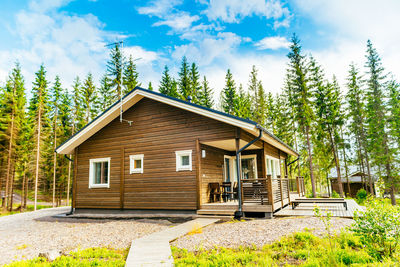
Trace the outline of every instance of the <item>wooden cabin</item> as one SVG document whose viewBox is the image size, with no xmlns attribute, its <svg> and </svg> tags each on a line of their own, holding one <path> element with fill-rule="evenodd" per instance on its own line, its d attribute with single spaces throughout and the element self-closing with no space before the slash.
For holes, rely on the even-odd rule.
<svg viewBox="0 0 400 267">
<path fill-rule="evenodd" d="M 349 188 L 347 184 L 347 178 L 342 176 L 341 179 L 343 191 L 344 191 L 345 195 L 351 197 L 356 198 L 357 192 L 361 189 L 366 189 L 368 193 L 369 191 L 369 175 L 360 171 L 357 171 L 349 175 L 348 179 L 350 188 L 350 192 L 349 193 Z M 339 184 L 337 180 L 337 177 L 330 177 L 331 185 L 331 191 L 339 192 Z M 372 181 L 373 191 L 374 191 L 376 195 L 376 180 L 373 176 Z"/>
<path fill-rule="evenodd" d="M 56 149 L 56 153 L 74 156 L 73 208 L 77 210 L 86 209 L 151 210 L 171 210 L 188 211 L 200 214 L 232 215 L 238 208 L 238 199 L 242 202 L 241 209 L 245 212 L 259 212 L 269 214 L 289 203 L 289 181 L 286 177 L 288 155 L 298 157 L 298 153 L 276 137 L 261 127 L 255 122 L 230 115 L 158 93 L 137 87 L 113 105 Z M 240 174 L 236 171 L 236 153 L 250 142 L 254 142 L 240 153 Z M 239 185 L 238 173 L 241 179 Z"/>
</svg>

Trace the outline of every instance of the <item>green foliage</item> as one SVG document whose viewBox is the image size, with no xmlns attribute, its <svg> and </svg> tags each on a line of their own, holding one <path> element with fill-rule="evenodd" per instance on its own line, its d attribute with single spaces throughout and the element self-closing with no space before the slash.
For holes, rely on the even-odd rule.
<svg viewBox="0 0 400 267">
<path fill-rule="evenodd" d="M 369 253 L 376 258 L 380 260 L 386 257 L 391 257 L 397 250 L 400 239 L 400 207 L 391 205 L 382 200 L 373 200 L 368 203 L 366 212 L 356 213 L 354 218 L 355 222 L 352 226 L 351 229 L 355 234 L 360 237 L 361 241 L 366 247 Z"/>
<path fill-rule="evenodd" d="M 98 98 L 96 86 L 94 84 L 93 77 L 91 73 L 89 73 L 83 84 L 81 88 L 81 93 L 80 91 L 81 98 L 80 100 L 82 104 L 82 107 L 84 111 L 84 123 L 86 124 L 89 122 L 96 116 L 97 112 L 97 98 Z"/>
<path fill-rule="evenodd" d="M 373 266 L 380 263 L 369 255 L 360 242 L 359 238 L 349 233 L 345 232 L 332 236 L 332 246 L 330 246 L 328 240 L 323 238 L 318 237 L 308 232 L 298 232 L 283 238 L 270 245 L 266 245 L 262 248 L 252 247 L 240 247 L 236 249 L 222 248 L 218 247 L 208 251 L 201 249 L 195 252 L 189 252 L 184 249 L 172 248 L 173 255 L 175 260 L 175 266 L 361 266 L 369 265 Z M 397 259 L 388 259 L 383 262 L 397 262 Z"/>
<path fill-rule="evenodd" d="M 198 95 L 198 104 L 208 108 L 212 108 L 214 104 L 213 95 L 213 90 L 210 88 L 209 83 L 206 78 L 206 76 L 204 76 L 201 88 Z"/>
<path fill-rule="evenodd" d="M 357 191 L 356 196 L 358 204 L 363 204 L 366 199 L 367 199 L 367 195 L 368 195 L 366 190 L 362 188 L 361 189 Z"/>
<path fill-rule="evenodd" d="M 222 110 L 226 113 L 233 115 L 235 111 L 237 104 L 237 97 L 236 86 L 231 72 L 228 68 L 227 73 L 225 79 L 225 86 L 221 93 L 221 104 Z"/>
<path fill-rule="evenodd" d="M 125 64 L 123 72 L 123 83 L 124 87 L 122 91 L 123 91 L 123 95 L 124 95 L 131 91 L 137 86 L 141 86 L 141 85 L 138 81 L 138 73 L 136 69 L 136 64 L 134 64 L 134 60 L 131 55 L 128 60 L 127 64 Z"/>
<path fill-rule="evenodd" d="M 186 57 L 183 57 L 179 74 L 179 79 L 178 83 L 179 93 L 182 99 L 185 100 L 190 96 L 193 98 L 192 92 L 191 81 L 190 75 L 189 64 Z"/>
<path fill-rule="evenodd" d="M 100 86 L 98 90 L 99 96 L 97 99 L 97 104 L 99 109 L 99 113 L 103 112 L 104 111 L 113 104 L 113 97 L 110 84 L 110 80 L 107 75 L 105 75 L 101 78 L 100 82 Z"/>
<path fill-rule="evenodd" d="M 170 76 L 168 67 L 166 66 L 165 65 L 164 69 L 160 83 L 159 90 L 160 93 L 167 95 L 172 97 L 179 98 L 179 95 L 177 89 L 177 84 L 175 80 Z"/>
<path fill-rule="evenodd" d="M 113 102 L 121 98 L 123 92 L 122 88 L 123 78 L 123 74 L 125 63 L 125 59 L 123 54 L 120 48 L 120 46 L 118 43 L 111 49 L 110 54 L 110 59 L 107 63 L 107 75 L 109 79 L 110 83 L 109 86 L 111 87 L 113 99 Z"/>
<path fill-rule="evenodd" d="M 14 262 L 5 266 L 11 267 L 15 267 L 46 266 L 51 267 L 74 266 L 111 266 L 124 266 L 128 251 L 129 250 L 119 250 L 107 248 L 88 248 L 90 249 L 79 250 L 74 252 L 70 252 L 69 255 L 59 257 L 51 262 L 48 261 L 44 258 L 40 258 L 40 257 L 30 260 Z"/>
<path fill-rule="evenodd" d="M 332 192 L 332 198 L 339 198 L 340 196 L 334 189 Z"/>
</svg>

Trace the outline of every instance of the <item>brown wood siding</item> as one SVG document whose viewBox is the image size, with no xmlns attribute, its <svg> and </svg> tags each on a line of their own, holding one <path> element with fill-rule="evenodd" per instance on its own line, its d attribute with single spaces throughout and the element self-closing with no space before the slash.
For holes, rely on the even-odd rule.
<svg viewBox="0 0 400 267">
<path fill-rule="evenodd" d="M 117 209 L 121 207 L 120 199 L 123 199 L 123 208 L 128 209 L 183 209 L 192 210 L 196 209 L 196 139 L 203 141 L 235 138 L 235 127 L 186 111 L 148 99 L 143 99 L 124 113 L 124 119 L 133 121 L 132 126 L 120 122 L 118 117 L 79 146 L 78 155 L 76 198 L 76 208 L 112 208 Z M 97 188 L 89 189 L 89 159 L 111 157 L 110 182 L 110 188 Z M 184 171 L 176 172 L 176 157 L 174 153 L 179 150 L 192 150 L 192 171 Z M 144 154 L 144 174 L 129 174 L 129 155 Z M 121 180 L 121 166 L 124 166 L 124 176 Z M 124 189 L 123 197 L 120 196 L 120 189 L 122 185 Z M 122 162 L 121 154 L 125 155 Z M 213 172 L 217 175 L 216 168 Z M 222 165 L 219 170 L 222 172 Z M 120 153 L 123 148 L 124 153 Z"/>
<path fill-rule="evenodd" d="M 221 184 L 224 180 L 224 175 L 223 171 L 224 163 L 224 155 L 228 155 L 229 152 L 216 148 L 204 145 L 201 145 L 201 149 L 206 151 L 206 157 L 201 159 L 201 174 L 200 172 L 202 182 L 201 187 L 201 203 L 209 203 L 209 191 L 208 184 L 213 182 L 217 182 Z"/>
</svg>

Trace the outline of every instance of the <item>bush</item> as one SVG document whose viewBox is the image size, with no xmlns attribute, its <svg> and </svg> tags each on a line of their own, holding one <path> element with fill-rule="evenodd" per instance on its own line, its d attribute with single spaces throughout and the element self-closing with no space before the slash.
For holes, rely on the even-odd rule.
<svg viewBox="0 0 400 267">
<path fill-rule="evenodd" d="M 367 198 L 367 191 L 365 189 L 361 189 L 357 192 L 356 196 L 358 204 L 363 204 Z"/>
<path fill-rule="evenodd" d="M 337 192 L 333 190 L 332 194 L 332 198 L 339 198 L 340 196 Z"/>
<path fill-rule="evenodd" d="M 386 203 L 382 200 L 371 200 L 367 206 L 367 210 L 358 214 L 356 212 L 354 218 L 355 222 L 350 228 L 354 233 L 360 237 L 361 241 L 369 251 L 371 255 L 380 260 L 386 257 L 390 257 L 395 253 L 400 241 L 400 208 Z"/>
</svg>

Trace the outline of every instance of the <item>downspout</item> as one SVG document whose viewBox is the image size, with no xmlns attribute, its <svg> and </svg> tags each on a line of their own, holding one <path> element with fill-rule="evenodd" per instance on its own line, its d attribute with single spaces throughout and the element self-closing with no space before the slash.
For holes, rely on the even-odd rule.
<svg viewBox="0 0 400 267">
<path fill-rule="evenodd" d="M 73 191 L 73 187 L 71 187 L 71 208 L 70 212 L 66 214 L 68 216 L 73 214 L 73 211 L 74 213 L 72 202 L 73 204 L 73 195 L 74 197 Z M 74 160 L 70 158 L 65 154 L 64 157 L 68 160 L 72 162 L 74 162 Z M 75 180 L 75 177 L 74 178 Z"/>
<path fill-rule="evenodd" d="M 235 216 L 236 219 L 241 219 L 239 218 L 243 217 L 242 203 L 241 184 L 241 179 L 240 160 L 240 155 L 242 151 L 243 151 L 257 141 L 261 139 L 263 130 L 262 130 L 261 126 L 257 124 L 255 128 L 259 129 L 259 136 L 254 139 L 247 144 L 243 147 L 239 149 L 236 153 L 236 165 L 237 169 L 238 187 L 238 211 L 236 211 L 234 216 Z"/>
</svg>

